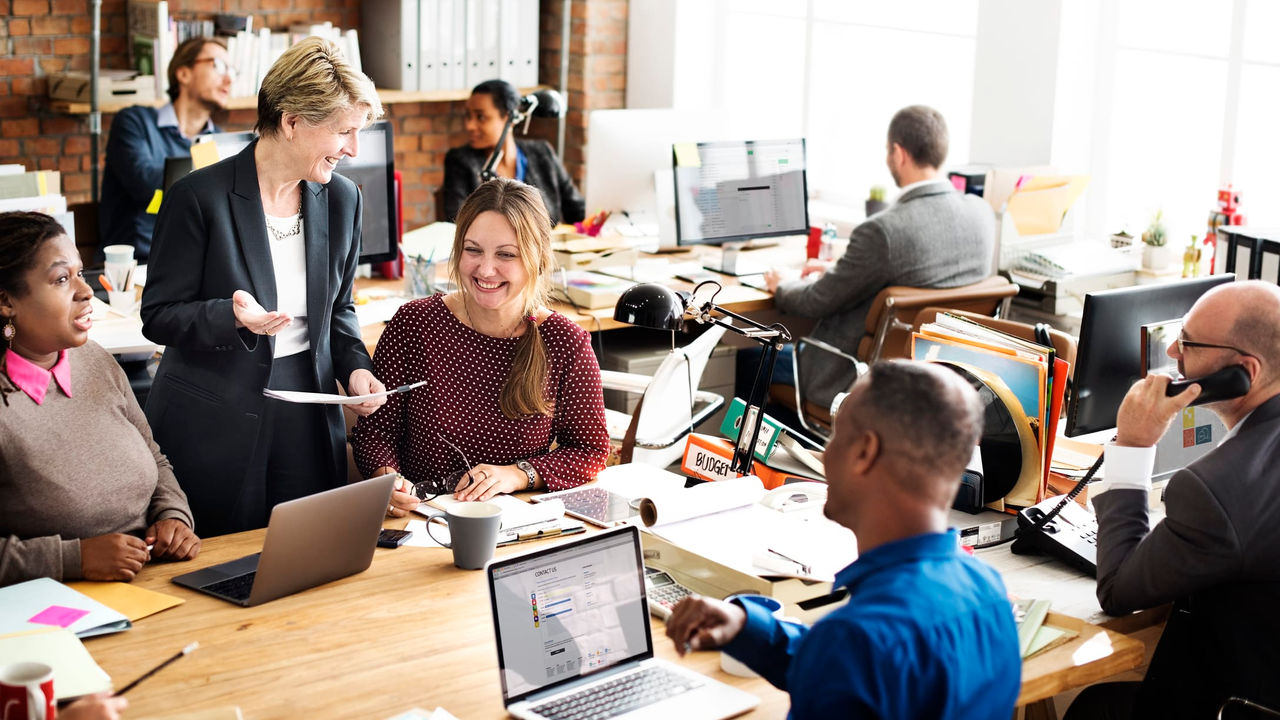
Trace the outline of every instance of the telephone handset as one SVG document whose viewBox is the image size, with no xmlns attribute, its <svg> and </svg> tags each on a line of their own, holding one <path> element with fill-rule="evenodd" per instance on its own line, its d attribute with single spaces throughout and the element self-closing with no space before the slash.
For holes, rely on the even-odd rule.
<svg viewBox="0 0 1280 720">
<path fill-rule="evenodd" d="M 1173 396 L 1179 394 L 1192 384 L 1199 384 L 1202 392 L 1190 405 L 1196 405 L 1239 397 L 1248 393 L 1251 386 L 1250 377 L 1244 367 L 1238 364 L 1228 366 L 1208 375 L 1198 378 L 1185 378 L 1171 381 L 1166 390 L 1166 396 Z"/>
</svg>

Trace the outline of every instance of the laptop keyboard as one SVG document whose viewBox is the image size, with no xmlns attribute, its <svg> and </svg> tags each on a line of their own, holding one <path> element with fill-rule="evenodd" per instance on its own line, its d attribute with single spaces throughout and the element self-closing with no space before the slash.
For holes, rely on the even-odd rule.
<svg viewBox="0 0 1280 720">
<path fill-rule="evenodd" d="M 626 674 L 606 682 L 534 707 L 533 711 L 551 720 L 582 720 L 611 718 L 625 713 L 636 708 L 652 704 L 699 687 L 704 683 L 696 678 L 673 672 L 661 666 L 652 666 L 636 672 Z"/>
<path fill-rule="evenodd" d="M 203 587 L 205 591 L 237 601 L 247 601 L 250 595 L 256 574 L 256 570 L 245 574 L 219 581 Z"/>
</svg>

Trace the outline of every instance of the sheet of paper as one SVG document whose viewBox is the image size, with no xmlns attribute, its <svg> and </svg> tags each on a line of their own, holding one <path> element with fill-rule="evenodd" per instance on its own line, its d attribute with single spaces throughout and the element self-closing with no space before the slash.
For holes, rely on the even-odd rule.
<svg viewBox="0 0 1280 720">
<path fill-rule="evenodd" d="M 419 257 L 437 262 L 450 257 L 456 229 L 455 224 L 447 222 L 435 222 L 428 225 L 405 232 L 401 239 L 401 248 L 404 254 L 409 257 Z"/>
<path fill-rule="evenodd" d="M 358 404 L 368 400 L 385 397 L 389 395 L 412 390 L 426 385 L 427 381 L 421 381 L 380 392 L 361 395 L 349 396 L 336 394 L 264 389 L 264 396 L 288 402 L 303 404 L 328 404 L 347 405 Z"/>
<path fill-rule="evenodd" d="M 98 666 L 79 638 L 69 630 L 58 628 L 0 638 L 0 657 L 5 662 L 40 662 L 53 667 L 55 680 L 54 691 L 58 700 L 110 690 L 112 686 L 111 678 Z"/>
<path fill-rule="evenodd" d="M 214 141 L 194 142 L 191 147 L 192 169 L 197 170 L 213 164 L 221 160 L 217 145 Z"/>
<path fill-rule="evenodd" d="M 598 474 L 596 482 L 600 487 L 621 496 L 631 499 L 684 490 L 686 477 L 659 468 L 641 463 L 629 463 L 607 467 Z"/>
<path fill-rule="evenodd" d="M 411 519 L 404 528 L 413 534 L 402 544 L 402 547 L 419 547 L 440 548 L 445 547 L 429 535 L 426 528 L 427 520 Z M 446 542 L 450 542 L 448 526 L 443 523 L 434 523 L 432 530 L 435 536 Z"/>
<path fill-rule="evenodd" d="M 500 494 L 487 501 L 502 508 L 502 520 L 501 527 L 504 532 L 520 528 L 528 528 L 542 524 L 549 524 L 562 520 L 565 512 L 564 503 L 558 499 L 554 499 L 538 503 L 530 503 L 510 495 Z M 419 514 L 424 515 L 448 508 L 461 502 L 448 495 L 443 495 L 428 503 L 424 503 L 413 511 Z"/>
<path fill-rule="evenodd" d="M 133 621 L 137 620 L 181 604 L 186 601 L 182 598 L 158 592 L 122 582 L 101 582 L 79 581 L 66 584 L 71 588 L 121 613 Z"/>
</svg>

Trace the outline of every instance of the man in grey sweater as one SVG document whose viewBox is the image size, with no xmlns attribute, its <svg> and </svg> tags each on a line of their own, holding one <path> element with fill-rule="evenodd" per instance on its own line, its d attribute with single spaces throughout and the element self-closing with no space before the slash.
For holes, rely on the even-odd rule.
<svg viewBox="0 0 1280 720">
<path fill-rule="evenodd" d="M 866 315 L 877 292 L 890 285 L 937 288 L 957 287 L 978 282 L 991 274 L 995 237 L 994 215 L 982 199 L 957 192 L 940 171 L 948 151 L 948 134 L 944 118 L 935 109 L 916 105 L 898 111 L 888 126 L 887 165 L 902 194 L 891 207 L 869 218 L 853 230 L 847 250 L 831 268 L 806 266 L 805 275 L 818 277 L 783 283 L 776 271 L 765 274 L 777 308 L 789 313 L 820 319 L 811 336 L 853 355 L 864 331 Z M 855 377 L 851 364 L 826 352 L 814 351 L 803 358 L 803 389 L 808 399 L 826 408 L 836 393 L 846 390 Z M 787 381 L 785 373 L 775 379 Z"/>
</svg>

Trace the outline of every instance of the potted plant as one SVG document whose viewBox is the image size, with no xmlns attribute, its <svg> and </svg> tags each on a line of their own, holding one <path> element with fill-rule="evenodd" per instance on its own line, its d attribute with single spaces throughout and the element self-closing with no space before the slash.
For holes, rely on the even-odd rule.
<svg viewBox="0 0 1280 720">
<path fill-rule="evenodd" d="M 1165 249 L 1167 241 L 1167 230 L 1163 222 L 1162 211 L 1157 211 L 1146 230 L 1140 235 L 1144 244 L 1142 263 L 1144 268 L 1154 270 L 1162 270 L 1169 264 L 1168 255 Z"/>
<path fill-rule="evenodd" d="M 865 202 L 865 209 L 866 217 L 870 217 L 876 213 L 883 211 L 889 206 L 885 201 L 885 187 L 878 185 L 874 185 L 870 188 L 869 197 Z"/>
</svg>

